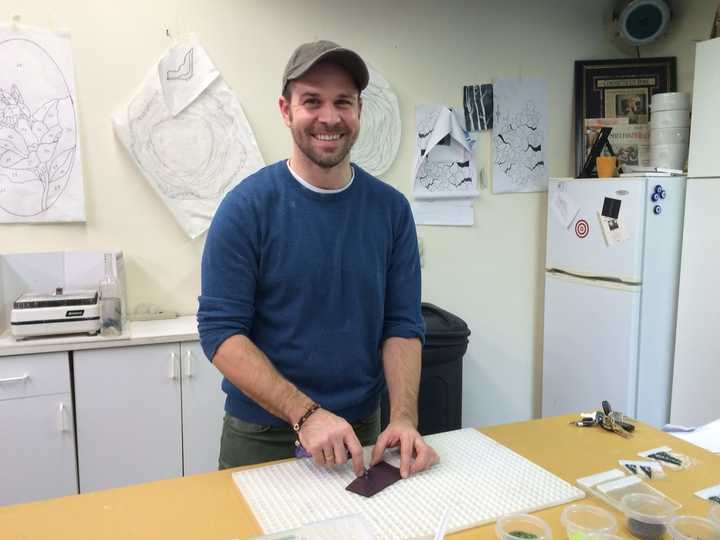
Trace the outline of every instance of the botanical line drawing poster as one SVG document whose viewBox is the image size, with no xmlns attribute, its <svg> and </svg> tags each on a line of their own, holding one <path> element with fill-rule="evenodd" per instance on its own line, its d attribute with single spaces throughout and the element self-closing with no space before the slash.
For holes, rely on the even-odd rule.
<svg viewBox="0 0 720 540">
<path fill-rule="evenodd" d="M 85 221 L 83 177 L 79 142 L 75 88 L 70 37 L 67 32 L 56 32 L 16 25 L 0 27 L 0 223 Z"/>
</svg>

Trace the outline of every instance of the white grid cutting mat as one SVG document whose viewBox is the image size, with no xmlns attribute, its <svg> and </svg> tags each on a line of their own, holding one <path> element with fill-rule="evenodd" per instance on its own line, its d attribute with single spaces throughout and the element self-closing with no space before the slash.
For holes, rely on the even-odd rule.
<svg viewBox="0 0 720 540">
<path fill-rule="evenodd" d="M 424 437 L 437 452 L 441 461 L 431 469 L 395 483 L 370 499 L 345 490 L 346 486 L 355 478 L 349 464 L 330 469 L 318 467 L 308 458 L 233 473 L 233 479 L 266 534 L 297 528 L 305 524 L 357 513 L 366 516 L 376 538 L 392 540 L 419 537 L 433 534 L 445 510 L 449 508 L 448 533 L 496 520 L 499 516 L 514 512 L 530 512 L 566 503 L 584 497 L 582 491 L 474 429 L 464 429 Z M 390 463 L 399 467 L 399 454 L 394 454 L 385 458 Z"/>
</svg>

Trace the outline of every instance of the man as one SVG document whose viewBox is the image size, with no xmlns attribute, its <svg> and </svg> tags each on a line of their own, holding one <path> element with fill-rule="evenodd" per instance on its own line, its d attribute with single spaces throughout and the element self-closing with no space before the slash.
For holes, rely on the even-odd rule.
<svg viewBox="0 0 720 540">
<path fill-rule="evenodd" d="M 246 178 L 224 198 L 209 230 L 202 261 L 202 287 L 198 317 L 200 337 L 206 355 L 224 375 L 222 388 L 227 394 L 219 466 L 223 468 L 289 457 L 297 450 L 308 452 L 319 466 L 345 464 L 350 456 L 357 476 L 365 471 L 361 446 L 375 443 L 370 464 L 380 461 L 386 448 L 400 446 L 402 477 L 427 468 L 438 458 L 417 432 L 417 398 L 424 327 L 420 309 L 420 268 L 414 224 L 408 202 L 399 192 L 350 163 L 349 152 L 360 131 L 361 93 L 370 79 L 366 65 L 356 53 L 325 40 L 298 46 L 285 69 L 279 106 L 281 114 L 293 137 L 292 156 Z M 392 408 L 388 427 L 379 435 L 379 396 L 386 380 Z"/>
</svg>

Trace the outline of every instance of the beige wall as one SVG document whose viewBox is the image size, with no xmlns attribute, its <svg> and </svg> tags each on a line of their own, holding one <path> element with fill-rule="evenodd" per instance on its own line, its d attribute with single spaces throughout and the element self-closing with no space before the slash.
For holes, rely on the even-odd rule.
<svg viewBox="0 0 720 540">
<path fill-rule="evenodd" d="M 291 143 L 276 106 L 281 71 L 292 49 L 300 42 L 325 37 L 356 49 L 391 82 L 399 98 L 404 129 L 400 154 L 384 179 L 409 194 L 415 103 L 460 104 L 462 84 L 488 82 L 495 77 L 543 77 L 548 81 L 550 114 L 546 154 L 551 176 L 572 174 L 572 104 L 573 60 L 627 55 L 611 39 L 606 23 L 612 2 L 587 0 L 405 1 L 138 0 L 108 1 L 1 0 L 3 17 L 21 14 L 23 24 L 72 29 L 84 167 L 87 223 L 66 225 L 0 225 L 0 251 L 12 251 L 118 247 L 126 253 L 130 308 L 147 301 L 184 314 L 194 313 L 199 289 L 199 262 L 203 239 L 192 241 L 185 236 L 114 138 L 109 117 L 114 108 L 124 103 L 155 60 L 171 44 L 164 29 L 178 36 L 195 30 L 224 76 L 238 93 L 267 163 L 287 157 Z M 485 191 L 475 205 L 476 226 L 469 228 L 419 227 L 425 246 L 423 298 L 458 314 L 468 322 L 473 332 L 465 360 L 464 425 L 479 425 L 530 418 L 539 412 L 546 194 L 493 195 Z M 684 0 L 670 36 L 641 55 L 678 55 L 679 88 L 691 90 L 694 39 L 707 39 L 716 0 Z M 478 164 L 490 171 L 490 137 L 482 135 L 478 145 Z"/>
</svg>

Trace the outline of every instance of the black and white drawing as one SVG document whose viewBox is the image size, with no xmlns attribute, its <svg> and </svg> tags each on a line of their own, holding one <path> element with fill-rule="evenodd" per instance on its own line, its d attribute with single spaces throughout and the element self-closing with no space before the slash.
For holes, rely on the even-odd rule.
<svg viewBox="0 0 720 540">
<path fill-rule="evenodd" d="M 224 194 L 244 178 L 264 165 L 255 138 L 236 95 L 220 76 L 202 91 L 200 95 L 175 116 L 169 109 L 160 82 L 162 78 L 157 69 L 153 69 L 140 89 L 127 105 L 119 110 L 113 118 L 116 133 L 127 149 L 138 167 L 188 236 L 195 238 L 207 229 L 218 205 Z"/>
<path fill-rule="evenodd" d="M 166 76 L 167 80 L 182 80 L 186 81 L 191 79 L 193 77 L 194 69 L 193 59 L 194 53 L 194 49 L 190 48 L 186 53 L 180 66 L 176 69 L 172 70 L 168 70 Z"/>
<path fill-rule="evenodd" d="M 474 85 L 464 86 L 463 91 L 463 103 L 466 129 L 471 132 L 493 129 L 493 88 L 492 84 L 483 84 L 481 85 Z"/>
<path fill-rule="evenodd" d="M 85 221 L 83 181 L 77 132 L 74 83 L 69 35 L 37 29 L 14 26 L 0 28 L 0 222 L 30 222 Z"/>
<path fill-rule="evenodd" d="M 434 199 L 438 198 L 476 196 L 476 179 L 472 152 L 475 142 L 462 127 L 455 112 L 451 108 L 440 105 L 418 105 L 416 109 L 416 156 L 413 191 L 415 199 Z"/>
<path fill-rule="evenodd" d="M 158 73 L 164 101 L 173 116 L 176 116 L 197 99 L 206 88 L 220 76 L 219 71 L 195 36 L 191 35 L 185 40 L 176 44 L 168 50 L 158 63 Z"/>
<path fill-rule="evenodd" d="M 389 83 L 383 76 L 371 67 L 369 67 L 370 79 L 368 86 L 362 93 L 362 101 L 361 128 L 359 136 L 351 152 L 351 160 L 359 165 L 371 174 L 378 176 L 386 172 L 395 160 L 400 145 L 401 129 L 401 121 L 398 100 Z"/>
<path fill-rule="evenodd" d="M 494 85 L 494 98 L 495 114 L 493 140 L 493 193 L 547 191 L 548 175 L 545 158 L 545 141 L 547 110 L 545 81 L 536 79 L 498 79 Z"/>
</svg>

